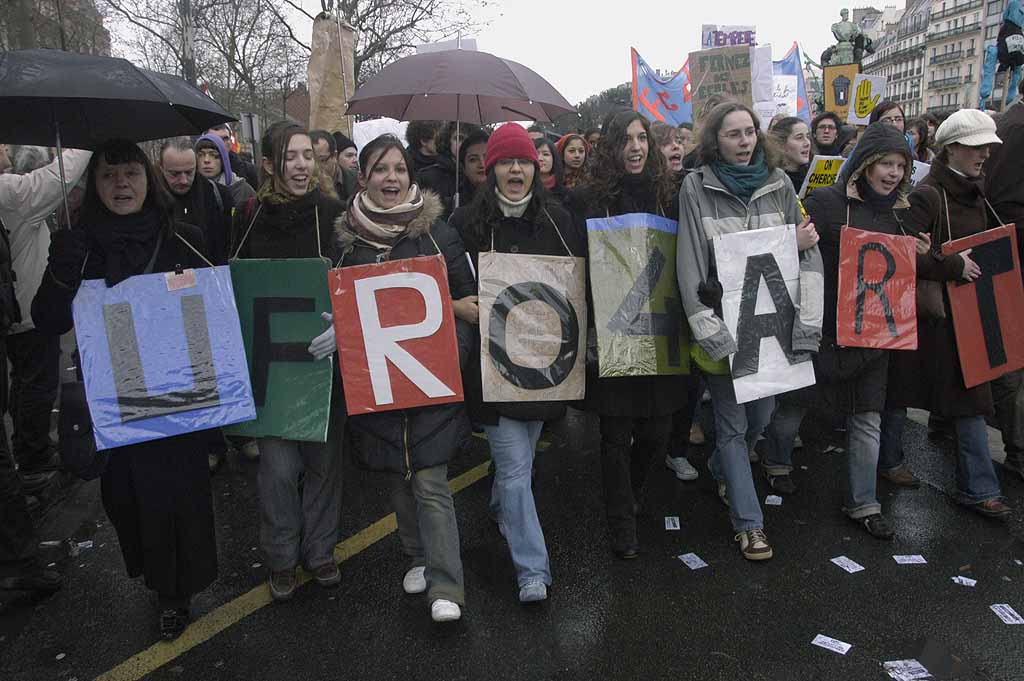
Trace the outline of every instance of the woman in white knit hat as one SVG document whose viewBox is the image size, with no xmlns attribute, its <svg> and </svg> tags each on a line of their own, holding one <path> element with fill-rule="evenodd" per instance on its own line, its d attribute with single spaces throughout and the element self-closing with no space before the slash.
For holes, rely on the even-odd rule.
<svg viewBox="0 0 1024 681">
<path fill-rule="evenodd" d="M 957 501 L 988 518 L 1006 519 L 1013 510 L 1000 500 L 1001 490 L 989 450 L 985 416 L 994 410 L 990 382 L 966 389 L 955 339 L 951 310 L 944 286 L 922 286 L 919 295 L 919 348 L 915 351 L 894 353 L 890 371 L 879 468 L 901 464 L 902 454 L 899 443 L 906 407 L 920 407 L 954 421 L 957 445 Z M 967 109 L 952 114 L 937 130 L 936 141 L 941 149 L 928 175 L 911 194 L 906 229 L 930 236 L 931 253 L 918 259 L 918 279 L 934 281 L 975 281 L 983 272 L 968 252 L 942 257 L 941 243 L 985 231 L 991 215 L 1001 224 L 983 193 L 983 167 L 992 145 L 1001 144 L 994 121 L 982 111 Z"/>
</svg>

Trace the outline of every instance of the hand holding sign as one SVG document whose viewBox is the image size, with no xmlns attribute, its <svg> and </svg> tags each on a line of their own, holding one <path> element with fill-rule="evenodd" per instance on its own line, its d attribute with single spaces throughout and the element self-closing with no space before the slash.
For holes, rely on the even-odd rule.
<svg viewBox="0 0 1024 681">
<path fill-rule="evenodd" d="M 869 117 L 881 96 L 876 94 L 872 100 L 872 83 L 866 79 L 861 81 L 856 89 L 855 96 L 855 110 L 858 118 L 864 118 Z"/>
<path fill-rule="evenodd" d="M 931 239 L 930 234 L 923 232 L 916 235 L 917 239 L 916 248 L 916 253 L 919 255 L 926 255 L 931 249 Z"/>
<path fill-rule="evenodd" d="M 309 353 L 313 355 L 314 359 L 319 360 L 329 357 L 334 353 L 337 347 L 335 337 L 335 331 L 333 323 L 333 314 L 325 312 L 321 314 L 321 318 L 330 324 L 327 330 L 313 339 L 308 349 Z"/>
<path fill-rule="evenodd" d="M 797 227 L 796 233 L 798 250 L 802 252 L 811 248 L 817 244 L 819 239 L 819 235 L 813 223 L 811 223 L 808 217 Z"/>
<path fill-rule="evenodd" d="M 980 276 L 981 272 L 980 266 L 973 260 L 969 256 L 973 249 L 968 249 L 960 253 L 960 255 L 964 262 L 964 266 L 961 277 L 966 281 L 974 281 Z"/>
<path fill-rule="evenodd" d="M 479 323 L 479 317 L 478 296 L 469 296 L 453 301 L 453 311 L 456 317 L 474 325 Z"/>
</svg>

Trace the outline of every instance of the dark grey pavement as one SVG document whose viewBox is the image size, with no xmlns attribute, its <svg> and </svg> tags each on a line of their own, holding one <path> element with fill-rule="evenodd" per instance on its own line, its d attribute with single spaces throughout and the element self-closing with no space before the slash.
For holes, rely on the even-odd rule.
<svg viewBox="0 0 1024 681">
<path fill-rule="evenodd" d="M 824 453 L 819 420 L 805 424 L 805 449 L 797 453 L 799 494 L 765 510 L 766 526 L 777 556 L 764 564 L 746 563 L 735 546 L 726 513 L 703 466 L 706 447 L 691 459 L 703 473 L 696 483 L 680 483 L 658 461 L 651 473 L 640 536 L 643 552 L 638 561 L 615 560 L 606 542 L 594 419 L 576 414 L 545 437 L 552 444 L 538 457 L 536 494 L 550 552 L 554 583 L 548 603 L 526 609 L 515 602 L 512 565 L 487 510 L 490 476 L 456 494 L 468 601 L 461 623 L 432 625 L 424 597 L 403 595 L 400 582 L 406 565 L 394 532 L 342 563 L 343 585 L 329 592 L 307 584 L 290 603 L 266 605 L 184 652 L 156 641 L 155 602 L 142 585 L 125 577 L 114 534 L 98 503 L 98 485 L 79 485 L 50 519 L 44 540 L 93 539 L 93 547 L 57 562 L 67 575 L 67 588 L 49 599 L 34 602 L 0 592 L 0 681 L 94 679 L 117 667 L 106 679 L 136 678 L 117 666 L 140 652 L 143 666 L 158 658 L 166 662 L 143 678 L 158 680 L 481 679 L 674 679 L 868 680 L 889 678 L 880 667 L 883 661 L 917 658 L 939 679 L 1024 680 L 1024 625 L 1004 625 L 988 606 L 1005 602 L 1024 615 L 1024 558 L 1024 482 L 1000 470 L 1007 498 L 1018 510 L 1010 524 L 995 523 L 961 509 L 952 501 L 953 463 L 951 446 L 927 440 L 923 426 L 908 424 L 908 458 L 927 483 L 915 491 L 880 485 L 881 502 L 898 527 L 895 542 L 876 541 L 842 515 L 843 453 Z M 221 568 L 218 582 L 195 601 L 194 613 L 230 616 L 265 579 L 256 533 L 255 464 L 235 458 L 214 478 Z M 389 514 L 383 479 L 350 466 L 346 469 L 343 538 Z M 453 464 L 453 478 L 487 460 L 486 442 L 476 439 L 474 451 Z M 854 645 L 846 656 L 810 645 L 819 633 Z M 843 554 L 867 568 L 850 575 L 828 561 Z M 710 567 L 691 572 L 676 555 L 696 552 Z M 922 554 L 926 565 L 897 565 L 893 554 Z M 682 531 L 665 531 L 664 517 L 680 516 Z M 958 573 L 979 581 L 974 589 L 951 582 Z"/>
</svg>

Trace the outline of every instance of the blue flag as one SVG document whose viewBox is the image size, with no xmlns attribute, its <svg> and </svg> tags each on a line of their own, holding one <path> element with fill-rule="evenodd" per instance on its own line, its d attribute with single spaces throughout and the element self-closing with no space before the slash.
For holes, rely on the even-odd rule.
<svg viewBox="0 0 1024 681">
<path fill-rule="evenodd" d="M 688 62 L 671 78 L 667 80 L 660 79 L 657 74 L 639 55 L 635 49 L 631 48 L 632 68 L 632 98 L 633 108 L 652 121 L 661 121 L 676 127 L 683 123 L 692 123 L 692 99 L 689 86 Z"/>
<path fill-rule="evenodd" d="M 795 41 L 790 50 L 781 60 L 773 62 L 773 72 L 778 75 L 788 75 L 797 77 L 797 93 L 798 97 L 797 116 L 810 124 L 811 118 L 804 74 L 801 61 L 801 53 L 798 45 Z"/>
</svg>

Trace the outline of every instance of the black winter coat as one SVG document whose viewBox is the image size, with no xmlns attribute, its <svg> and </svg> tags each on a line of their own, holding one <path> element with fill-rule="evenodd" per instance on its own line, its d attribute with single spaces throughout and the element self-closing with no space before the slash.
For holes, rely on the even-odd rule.
<svg viewBox="0 0 1024 681">
<path fill-rule="evenodd" d="M 468 184 L 463 173 L 459 173 L 459 182 L 456 181 L 456 168 L 454 158 L 447 154 L 439 154 L 434 164 L 427 167 L 418 173 L 417 182 L 421 188 L 431 190 L 439 196 L 444 205 L 443 219 L 447 220 L 454 209 L 454 196 L 457 190 L 465 194 L 465 185 Z M 460 205 L 467 205 L 469 200 L 464 196 L 460 195 Z"/>
<path fill-rule="evenodd" d="M 470 435 L 465 406 L 462 402 L 350 416 L 348 420 L 349 432 L 359 462 L 369 469 L 406 474 L 446 463 Z M 434 192 L 423 191 L 424 209 L 409 225 L 406 233 L 387 254 L 359 239 L 348 227 L 345 214 L 336 220 L 332 253 L 338 267 L 378 263 L 383 255 L 386 260 L 397 260 L 438 254 L 438 247 L 446 262 L 450 292 L 454 301 L 475 294 L 476 286 L 459 235 L 440 218 L 444 207 Z M 456 318 L 460 365 L 464 368 L 472 351 L 473 332 L 469 324 Z"/>
<path fill-rule="evenodd" d="M 579 226 L 561 206 L 549 200 L 545 206 L 546 212 L 530 207 L 522 218 L 502 217 L 493 231 L 494 251 L 501 253 L 586 257 L 587 247 L 586 238 Z M 486 425 L 497 425 L 501 416 L 522 421 L 554 421 L 565 415 L 565 402 L 521 402 L 485 403 L 482 396 L 479 331 L 479 325 L 474 331 L 473 353 L 463 374 L 467 403 L 475 420 Z M 485 222 L 470 205 L 456 210 L 448 223 L 462 235 L 466 251 L 473 260 L 475 270 L 479 272 L 478 259 L 480 253 L 491 251 L 491 229 L 483 227 L 484 235 L 471 228 Z"/>
<path fill-rule="evenodd" d="M 2 221 L 0 221 L 0 337 L 5 336 L 12 325 L 23 320 L 14 290 L 14 284 L 16 277 L 12 267 L 12 257 L 9 234 Z"/>
<path fill-rule="evenodd" d="M 167 597 L 185 597 L 201 591 L 214 581 L 217 575 L 217 551 L 211 488 L 207 457 L 210 431 L 200 431 L 112 449 L 101 483 L 103 506 L 116 530 L 129 577 L 144 576 L 147 587 Z M 72 301 L 77 291 L 57 284 L 48 268 L 32 305 L 37 332 L 56 335 L 65 333 L 72 328 Z M 170 272 L 180 267 L 193 268 L 205 267 L 205 263 L 176 236 L 164 236 L 155 263 L 153 272 Z M 202 234 L 196 226 L 177 223 L 174 231 L 202 252 L 203 246 Z M 104 279 L 103 258 L 88 258 L 84 274 L 84 279 Z"/>
<path fill-rule="evenodd" d="M 286 204 L 260 203 L 256 199 L 239 210 L 235 222 L 235 233 L 230 251 L 233 257 L 241 242 L 240 258 L 300 258 L 331 257 L 333 225 L 338 216 L 345 209 L 339 201 L 320 192 L 319 188 L 315 188 L 309 193 Z M 319 222 L 319 250 L 317 246 L 317 226 Z"/>
<path fill-rule="evenodd" d="M 587 407 L 603 416 L 645 418 L 667 416 L 685 407 L 688 376 L 659 376 L 599 378 L 597 361 L 591 362 L 588 351 Z M 585 185 L 571 193 L 569 201 L 585 236 L 585 220 L 638 212 L 644 212 L 676 219 L 679 213 L 677 193 L 669 205 L 660 205 L 653 186 L 649 184 L 631 190 L 626 187 L 610 205 L 592 189 Z M 590 276 L 589 271 L 587 296 L 589 309 L 594 310 Z M 588 324 L 593 328 L 595 318 L 592 313 L 588 318 Z"/>
<path fill-rule="evenodd" d="M 197 226 L 202 230 L 208 254 L 212 262 L 217 265 L 226 264 L 232 226 L 232 217 L 235 206 L 231 189 L 197 174 L 189 191 L 183 196 L 173 194 L 175 220 Z"/>
</svg>

